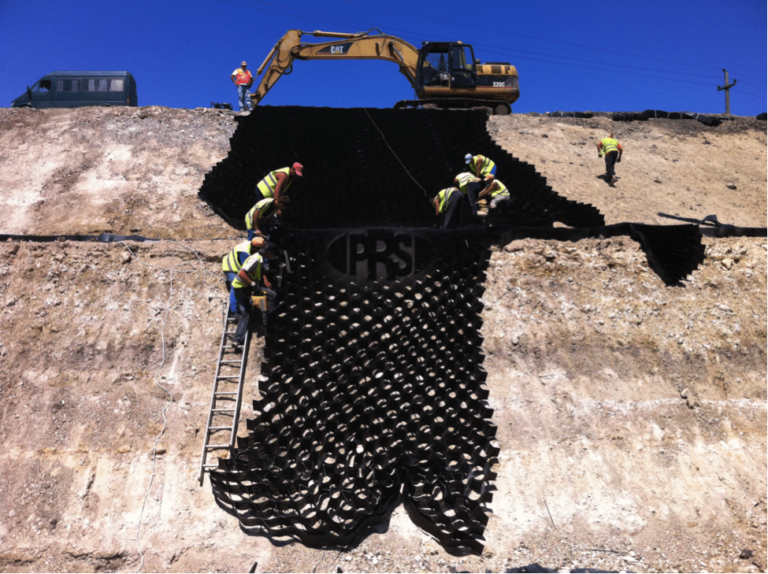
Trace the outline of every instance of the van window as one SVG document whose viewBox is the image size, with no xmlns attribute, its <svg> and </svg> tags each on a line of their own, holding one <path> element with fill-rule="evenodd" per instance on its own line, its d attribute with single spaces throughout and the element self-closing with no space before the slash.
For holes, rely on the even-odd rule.
<svg viewBox="0 0 768 574">
<path fill-rule="evenodd" d="M 31 90 L 36 93 L 48 93 L 51 88 L 51 80 L 41 80 L 34 85 Z"/>
<path fill-rule="evenodd" d="M 107 92 L 107 84 L 108 80 L 104 79 L 88 79 L 84 86 L 84 91 L 93 92 Z"/>
<path fill-rule="evenodd" d="M 71 91 L 79 91 L 79 79 L 69 79 L 65 80 L 57 80 L 56 89 L 58 91 L 70 92 Z"/>
<path fill-rule="evenodd" d="M 115 92 L 122 92 L 124 89 L 124 81 L 121 79 L 111 79 L 110 91 Z"/>
</svg>

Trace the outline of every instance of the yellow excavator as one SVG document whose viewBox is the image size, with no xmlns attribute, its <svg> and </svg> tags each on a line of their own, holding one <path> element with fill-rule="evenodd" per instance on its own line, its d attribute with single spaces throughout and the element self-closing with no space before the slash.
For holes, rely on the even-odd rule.
<svg viewBox="0 0 768 574">
<path fill-rule="evenodd" d="M 294 60 L 374 59 L 390 61 L 399 65 L 400 72 L 406 77 L 415 91 L 417 100 L 405 100 L 395 103 L 395 108 L 423 107 L 428 108 L 487 108 L 492 114 L 503 115 L 511 114 L 511 105 L 519 98 L 519 86 L 516 68 L 507 62 L 488 62 L 484 64 L 474 58 L 472 46 L 458 42 L 423 42 L 421 50 L 399 38 L 384 34 L 374 27 L 367 32 L 353 33 L 340 33 L 316 31 L 306 33 L 316 37 L 336 38 L 340 40 L 317 43 L 301 43 L 302 30 L 289 30 L 276 44 L 256 72 L 256 76 L 264 74 L 251 96 L 253 104 L 258 104 L 281 76 L 292 72 Z"/>
</svg>

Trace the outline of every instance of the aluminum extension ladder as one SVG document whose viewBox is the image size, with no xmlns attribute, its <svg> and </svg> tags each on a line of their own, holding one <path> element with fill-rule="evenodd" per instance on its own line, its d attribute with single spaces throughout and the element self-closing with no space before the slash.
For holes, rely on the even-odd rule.
<svg viewBox="0 0 768 574">
<path fill-rule="evenodd" d="M 237 324 L 237 317 L 231 314 L 228 296 L 224 318 L 224 324 L 209 411 L 203 442 L 199 476 L 199 484 L 203 485 L 205 473 L 218 467 L 218 463 L 208 463 L 208 457 L 212 452 L 226 450 L 228 454 L 234 448 L 238 429 L 243 390 L 243 384 L 250 340 L 250 328 L 246 333 L 244 344 L 238 348 L 233 345 Z"/>
</svg>

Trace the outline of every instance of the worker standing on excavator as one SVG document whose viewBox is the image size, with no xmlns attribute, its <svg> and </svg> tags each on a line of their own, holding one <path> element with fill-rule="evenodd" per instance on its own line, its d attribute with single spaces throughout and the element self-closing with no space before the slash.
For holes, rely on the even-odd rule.
<svg viewBox="0 0 768 574">
<path fill-rule="evenodd" d="M 441 227 L 444 229 L 450 229 L 465 226 L 466 222 L 468 210 L 467 199 L 457 187 L 451 187 L 442 190 L 436 195 L 433 201 L 435 209 L 436 218 L 443 214 L 443 219 Z"/>
<path fill-rule="evenodd" d="M 478 207 L 477 206 L 477 202 L 478 194 L 483 187 L 482 180 L 471 173 L 467 172 L 463 172 L 456 176 L 454 181 L 459 189 L 467 199 L 469 203 L 469 207 L 473 216 L 477 216 Z"/>
<path fill-rule="evenodd" d="M 230 293 L 230 312 L 234 314 L 237 310 L 235 297 L 231 286 L 243 264 L 254 252 L 263 247 L 266 241 L 263 237 L 256 237 L 237 244 L 222 260 L 222 269 L 225 276 L 225 283 L 226 287 Z"/>
<path fill-rule="evenodd" d="M 232 288 L 237 305 L 238 323 L 234 339 L 236 345 L 244 344 L 250 318 L 251 304 L 251 294 L 257 290 L 263 292 L 267 298 L 267 312 L 262 313 L 262 323 L 266 326 L 268 322 L 269 312 L 276 308 L 277 295 L 263 270 L 267 260 L 275 260 L 279 255 L 277 244 L 267 241 L 260 250 L 246 259 L 232 283 Z"/>
<path fill-rule="evenodd" d="M 297 162 L 291 166 L 272 171 L 257 184 L 255 192 L 260 199 L 265 199 L 272 198 L 277 202 L 282 194 L 286 193 L 292 182 L 294 176 L 303 176 L 303 165 Z"/>
<path fill-rule="evenodd" d="M 290 197 L 286 195 L 282 195 L 277 202 L 272 198 L 262 199 L 246 214 L 245 219 L 246 227 L 248 231 L 248 239 L 251 240 L 255 236 L 263 236 L 269 231 L 272 226 L 274 219 L 290 208 Z"/>
<path fill-rule="evenodd" d="M 467 154 L 465 157 L 465 163 L 469 165 L 469 170 L 477 176 L 488 182 L 494 178 L 496 173 L 496 165 L 491 159 L 481 155 L 472 156 L 472 154 Z"/>
<path fill-rule="evenodd" d="M 490 199 L 489 210 L 504 209 L 511 201 L 509 190 L 501 181 L 495 179 L 479 194 L 478 199 L 489 197 Z"/>
</svg>

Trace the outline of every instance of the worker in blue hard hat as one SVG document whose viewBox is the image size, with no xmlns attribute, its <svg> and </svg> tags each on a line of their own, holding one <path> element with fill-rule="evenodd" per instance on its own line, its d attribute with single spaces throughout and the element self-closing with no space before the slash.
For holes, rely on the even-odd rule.
<svg viewBox="0 0 768 574">
<path fill-rule="evenodd" d="M 496 164 L 491 159 L 481 155 L 466 154 L 465 159 L 465 163 L 469 166 L 469 170 L 476 176 L 481 178 L 488 183 L 495 177 L 496 171 Z"/>
</svg>

